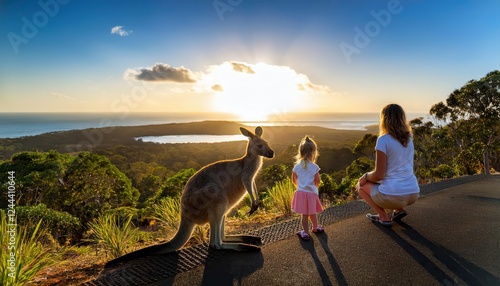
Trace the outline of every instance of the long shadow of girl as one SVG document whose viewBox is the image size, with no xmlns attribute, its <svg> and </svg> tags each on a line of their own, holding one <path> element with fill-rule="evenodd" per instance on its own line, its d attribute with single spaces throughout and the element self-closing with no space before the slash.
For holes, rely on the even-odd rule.
<svg viewBox="0 0 500 286">
<path fill-rule="evenodd" d="M 348 285 L 344 275 L 331 250 L 328 245 L 328 235 L 325 233 L 321 233 L 319 234 L 315 234 L 326 255 L 330 264 L 331 269 L 334 273 L 338 285 L 344 286 Z M 302 247 L 310 253 L 313 260 L 315 266 L 319 274 L 324 285 L 333 285 L 328 275 L 327 271 L 321 262 L 315 249 L 314 240 L 312 237 L 310 241 L 301 241 Z M 311 267 L 307 267 L 310 269 Z"/>
</svg>

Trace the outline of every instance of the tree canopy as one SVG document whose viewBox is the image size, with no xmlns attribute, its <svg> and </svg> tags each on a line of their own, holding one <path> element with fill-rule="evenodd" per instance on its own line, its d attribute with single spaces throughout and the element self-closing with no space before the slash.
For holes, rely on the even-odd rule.
<svg viewBox="0 0 500 286">
<path fill-rule="evenodd" d="M 498 150 L 500 138 L 500 71 L 496 70 L 489 73 L 484 77 L 478 80 L 471 80 L 462 87 L 452 92 L 448 97 L 446 101 L 435 104 L 430 110 L 430 114 L 441 120 L 446 124 L 460 149 L 458 156 L 468 160 L 477 156 L 482 153 L 484 172 L 489 175 L 490 164 L 489 163 L 490 152 Z"/>
<path fill-rule="evenodd" d="M 0 172 L 14 171 L 16 175 L 17 205 L 22 206 L 44 204 L 50 209 L 67 212 L 85 222 L 97 217 L 103 211 L 123 206 L 134 206 L 137 202 L 139 195 L 138 190 L 132 187 L 132 182 L 105 157 L 89 152 L 83 152 L 75 156 L 67 154 L 61 154 L 55 151 L 48 152 L 23 152 L 15 154 L 10 161 L 6 161 L 0 164 Z M 0 208 L 5 208 L 7 204 L 7 199 L 4 192 L 0 198 Z M 0 181 L 1 186 L 6 183 L 4 181 Z"/>
</svg>

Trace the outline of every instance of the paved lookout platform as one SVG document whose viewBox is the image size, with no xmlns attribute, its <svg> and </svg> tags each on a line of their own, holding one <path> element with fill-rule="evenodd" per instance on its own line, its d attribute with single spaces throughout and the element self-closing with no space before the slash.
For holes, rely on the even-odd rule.
<svg viewBox="0 0 500 286">
<path fill-rule="evenodd" d="M 365 214 L 372 211 L 363 200 L 325 210 L 320 219 L 325 225 L 325 233 L 311 236 L 311 241 L 301 241 L 294 233 L 301 228 L 298 219 L 247 232 L 261 236 L 264 244 L 261 252 L 245 253 L 209 250 L 206 244 L 181 250 L 174 253 L 153 257 L 142 258 L 102 272 L 100 276 L 85 285 L 331 285 L 500 285 L 500 175 L 465 177 L 422 186 L 422 196 L 415 204 L 407 208 L 408 216 L 391 228 L 384 227 L 366 219 Z"/>
</svg>

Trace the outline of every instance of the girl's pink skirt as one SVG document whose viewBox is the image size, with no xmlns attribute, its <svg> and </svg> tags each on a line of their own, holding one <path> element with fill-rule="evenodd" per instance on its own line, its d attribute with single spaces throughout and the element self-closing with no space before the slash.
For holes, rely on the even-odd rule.
<svg viewBox="0 0 500 286">
<path fill-rule="evenodd" d="M 319 199 L 319 196 L 311 192 L 307 192 L 298 190 L 294 192 L 294 196 L 292 202 L 292 210 L 297 213 L 305 215 L 313 215 L 317 213 L 322 212 L 323 210 L 321 203 Z"/>
</svg>

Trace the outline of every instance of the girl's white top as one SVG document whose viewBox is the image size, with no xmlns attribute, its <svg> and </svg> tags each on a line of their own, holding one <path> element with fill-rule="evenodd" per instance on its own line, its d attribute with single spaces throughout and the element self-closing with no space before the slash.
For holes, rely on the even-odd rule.
<svg viewBox="0 0 500 286">
<path fill-rule="evenodd" d="M 381 181 L 379 188 L 380 192 L 387 195 L 404 195 L 418 193 L 420 192 L 417 180 L 413 172 L 414 152 L 414 146 L 411 136 L 407 146 L 405 148 L 402 144 L 389 134 L 384 134 L 377 139 L 375 149 L 386 154 L 387 158 L 387 167 L 385 177 Z"/>
<path fill-rule="evenodd" d="M 314 183 L 314 179 L 317 172 L 318 173 L 320 169 L 319 166 L 312 162 L 307 162 L 306 168 L 303 168 L 303 160 L 294 166 L 293 171 L 297 176 L 297 183 L 299 191 L 312 192 L 317 195 L 319 194 L 318 189 Z"/>
</svg>

